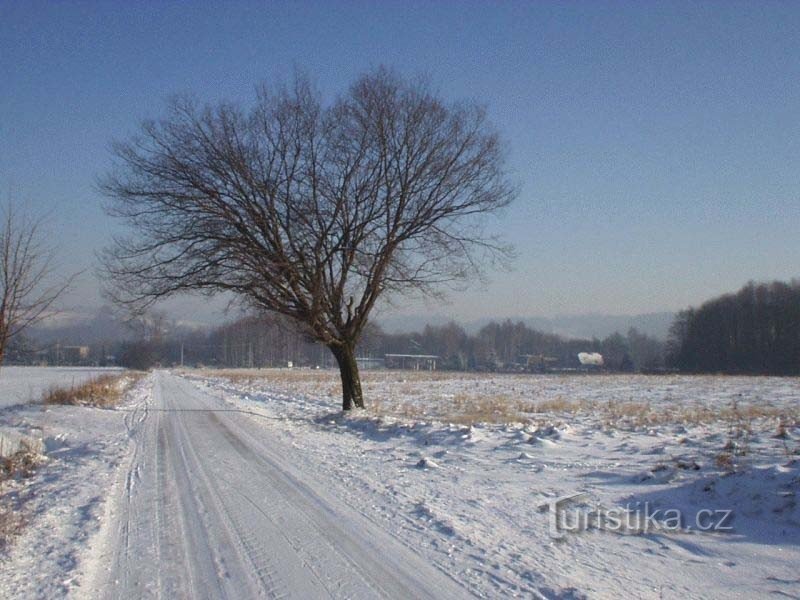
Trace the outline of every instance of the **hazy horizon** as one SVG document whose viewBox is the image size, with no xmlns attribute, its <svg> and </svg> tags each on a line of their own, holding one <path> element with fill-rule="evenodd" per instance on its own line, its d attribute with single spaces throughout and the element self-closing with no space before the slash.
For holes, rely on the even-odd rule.
<svg viewBox="0 0 800 600">
<path fill-rule="evenodd" d="M 638 313 L 618 313 L 593 311 L 585 312 L 541 314 L 494 314 L 488 311 L 475 318 L 467 318 L 456 316 L 442 309 L 441 302 L 438 311 L 413 310 L 406 307 L 399 309 L 388 307 L 376 309 L 374 319 L 378 321 L 398 319 L 398 321 L 408 317 L 420 322 L 428 321 L 432 324 L 450 321 L 469 324 L 489 320 L 559 319 L 586 318 L 594 316 L 603 317 L 637 317 L 655 315 L 674 314 L 678 311 L 661 310 Z M 203 324 L 215 324 L 220 316 L 233 320 L 247 313 L 247 309 L 239 307 L 227 307 L 221 301 L 218 306 L 214 305 L 187 312 L 184 298 L 177 298 L 158 306 L 157 310 L 164 313 L 170 319 Z M 67 317 L 71 314 L 94 315 L 107 308 L 119 312 L 112 303 L 106 302 L 101 298 L 97 304 L 81 304 L 63 305 L 53 311 L 53 316 L 46 319 L 45 323 L 52 322 L 60 317 Z"/>
<path fill-rule="evenodd" d="M 63 306 L 101 305 L 93 255 L 121 228 L 104 214 L 93 182 L 110 167 L 109 142 L 129 136 L 143 119 L 159 117 L 170 94 L 189 91 L 203 101 L 251 102 L 256 83 L 290 77 L 295 66 L 306 70 L 329 99 L 367 68 L 383 62 L 405 74 L 425 73 L 447 99 L 471 98 L 486 103 L 491 118 L 509 145 L 509 164 L 520 189 L 519 199 L 494 225 L 519 252 L 512 272 L 490 274 L 486 288 L 449 294 L 451 304 L 397 301 L 394 314 L 444 312 L 461 321 L 504 317 L 673 312 L 756 281 L 797 278 L 800 156 L 797 151 L 800 97 L 800 6 L 787 3 L 734 3 L 697 5 L 577 4 L 427 5 L 413 3 L 269 4 L 196 4 L 190 11 L 181 6 L 19 3 L 0 8 L 0 190 L 38 213 L 47 213 L 64 272 L 85 271 Z M 180 313 L 219 315 L 225 301 L 181 300 Z"/>
</svg>

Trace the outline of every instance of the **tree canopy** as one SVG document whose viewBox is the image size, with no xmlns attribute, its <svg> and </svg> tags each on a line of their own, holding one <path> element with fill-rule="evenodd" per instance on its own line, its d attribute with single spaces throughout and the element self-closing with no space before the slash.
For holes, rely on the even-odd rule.
<svg viewBox="0 0 800 600">
<path fill-rule="evenodd" d="M 508 248 L 485 232 L 485 216 L 507 206 L 516 194 L 506 175 L 503 145 L 487 121 L 485 109 L 471 102 L 446 103 L 423 80 L 408 80 L 381 67 L 358 78 L 344 94 L 327 104 L 303 76 L 274 92 L 262 86 L 253 105 L 247 109 L 228 103 L 202 107 L 185 98 L 173 100 L 164 119 L 144 123 L 138 136 L 114 146 L 116 166 L 100 185 L 110 199 L 109 212 L 128 221 L 132 235 L 118 238 L 102 257 L 110 294 L 116 301 L 139 310 L 178 291 L 232 292 L 256 309 L 279 313 L 293 319 L 312 338 L 327 345 L 337 359 L 342 375 L 344 408 L 364 405 L 353 352 L 377 299 L 386 293 L 436 292 L 441 285 L 479 276 L 486 261 L 508 257 Z"/>
</svg>

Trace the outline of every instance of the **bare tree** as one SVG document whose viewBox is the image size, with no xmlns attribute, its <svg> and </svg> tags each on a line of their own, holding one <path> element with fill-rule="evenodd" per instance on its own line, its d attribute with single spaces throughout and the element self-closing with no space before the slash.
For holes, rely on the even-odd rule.
<svg viewBox="0 0 800 600">
<path fill-rule="evenodd" d="M 342 381 L 344 410 L 364 405 L 354 348 L 380 295 L 398 292 L 434 293 L 440 284 L 462 281 L 479 274 L 487 259 L 506 258 L 509 249 L 485 233 L 483 217 L 506 206 L 516 194 L 505 175 L 503 148 L 480 106 L 469 103 L 446 104 L 422 80 L 407 81 L 384 67 L 360 77 L 343 96 L 326 105 L 303 76 L 275 94 L 261 88 L 254 106 L 249 111 L 229 104 L 200 108 L 187 98 L 173 101 L 164 120 L 145 122 L 138 137 L 115 145 L 116 167 L 100 185 L 110 199 L 109 212 L 128 221 L 133 234 L 117 240 L 101 257 L 112 286 L 108 293 L 118 302 L 143 307 L 181 291 L 232 292 L 257 308 L 293 318 L 310 337 L 328 346 L 338 362 Z"/>
<path fill-rule="evenodd" d="M 53 278 L 53 251 L 45 244 L 41 220 L 17 212 L 10 201 L 2 211 L 0 230 L 0 364 L 2 364 L 9 342 L 28 328 L 47 316 L 55 301 L 70 285 L 72 278 L 48 285 L 47 281 Z"/>
</svg>

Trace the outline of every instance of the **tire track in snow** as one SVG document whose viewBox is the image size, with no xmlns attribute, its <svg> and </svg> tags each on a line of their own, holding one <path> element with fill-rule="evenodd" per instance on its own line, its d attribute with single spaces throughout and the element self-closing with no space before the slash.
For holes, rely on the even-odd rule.
<svg viewBox="0 0 800 600">
<path fill-rule="evenodd" d="M 235 512 L 230 510 L 223 501 L 219 488 L 202 467 L 202 462 L 190 443 L 183 447 L 185 463 L 197 478 L 194 492 L 197 497 L 203 496 L 212 507 L 214 515 L 219 515 L 221 519 L 219 531 L 224 534 L 225 540 L 221 540 L 221 547 L 232 547 L 240 561 L 231 560 L 231 556 L 220 555 L 218 563 L 219 567 L 218 574 L 223 578 L 231 578 L 230 570 L 240 566 L 233 579 L 243 584 L 245 580 L 251 580 L 250 597 L 261 596 L 273 598 L 280 598 L 286 595 L 283 584 L 279 580 L 277 571 L 264 553 L 259 554 L 256 544 L 252 542 L 248 527 L 235 518 Z M 176 425 L 182 429 L 183 439 L 191 439 L 182 420 Z M 257 574 L 253 582 L 252 573 Z M 250 569 L 241 569 L 247 565 Z M 260 583 L 261 587 L 256 586 Z"/>
</svg>

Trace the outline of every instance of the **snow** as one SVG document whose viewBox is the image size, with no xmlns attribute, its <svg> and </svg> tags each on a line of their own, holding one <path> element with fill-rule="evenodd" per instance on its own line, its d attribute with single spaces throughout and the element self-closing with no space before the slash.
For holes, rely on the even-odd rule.
<svg viewBox="0 0 800 600">
<path fill-rule="evenodd" d="M 419 375 L 388 372 L 365 374 L 368 398 L 377 398 L 383 414 L 343 415 L 334 411 L 337 390 L 324 379 L 264 375 L 232 382 L 223 378 L 201 377 L 195 380 L 207 390 L 221 391 L 228 404 L 263 416 L 262 424 L 292 445 L 297 463 L 307 465 L 349 504 L 364 507 L 397 536 L 457 578 L 479 596 L 610 597 L 759 597 L 771 594 L 800 595 L 800 510 L 796 501 L 800 486 L 800 431 L 795 420 L 787 440 L 775 438 L 776 418 L 753 419 L 747 455 L 735 458 L 735 472 L 729 473 L 715 462 L 731 436 L 732 418 L 693 422 L 695 416 L 750 406 L 796 416 L 800 403 L 799 379 L 718 377 Z M 585 507 L 679 509 L 685 521 L 679 531 L 611 531 L 594 529 L 553 539 L 544 505 L 579 492 L 586 493 Z M 450 399 L 468 394 L 557 405 L 565 400 L 588 407 L 584 412 L 525 413 L 528 424 L 449 424 L 442 416 L 454 406 Z M 733 532 L 697 532 L 693 520 L 701 510 L 732 511 Z M 665 422 L 635 423 L 626 415 L 608 416 L 631 402 L 646 405 L 656 414 L 667 413 Z M 598 408 L 611 403 L 613 411 Z"/>
<path fill-rule="evenodd" d="M 6 482 L 3 488 L 3 500 L 21 513 L 25 523 L 20 535 L 11 543 L 0 574 L 0 598 L 49 598 L 62 597 L 70 592 L 80 592 L 80 583 L 91 564 L 92 540 L 97 539 L 105 514 L 107 496 L 128 453 L 127 412 L 87 407 L 26 405 L 20 404 L 0 411 L 0 429 L 7 434 L 17 433 L 31 439 L 38 439 L 45 457 L 32 478 Z M 146 379 L 128 394 L 127 405 L 135 405 L 150 398 Z M 64 374 L 48 372 L 46 381 L 64 380 Z"/>
<path fill-rule="evenodd" d="M 291 448 L 250 416 L 225 407 L 216 393 L 204 393 L 184 379 L 156 373 L 152 402 L 136 421 L 132 459 L 125 468 L 112 500 L 115 517 L 103 543 L 98 544 L 102 566 L 86 591 L 90 597 L 130 598 L 149 597 L 213 598 L 292 597 L 303 598 L 463 598 L 470 593 L 355 509 L 341 502 L 309 472 L 296 465 Z"/>
<path fill-rule="evenodd" d="M 800 597 L 800 508 L 796 499 L 800 490 L 800 380 L 793 378 L 475 375 L 378 372 L 365 374 L 365 389 L 374 409 L 346 414 L 339 411 L 335 372 L 253 371 L 227 378 L 213 372 L 157 373 L 141 381 L 118 409 L 18 406 L 0 411 L 0 426 L 27 435 L 40 430 L 46 461 L 30 480 L 13 484 L 28 523 L 11 548 L 0 575 L 1 597 L 132 597 L 173 596 L 419 597 L 656 598 Z M 554 528 L 553 507 L 566 498 L 566 517 L 589 515 L 585 532 Z M 657 510 L 660 516 L 615 527 L 610 515 L 638 516 Z M 722 520 L 718 531 L 704 531 L 702 516 Z M 477 401 L 488 422 L 465 418 L 474 408 Z M 677 526 L 669 520 L 669 511 L 681 512 Z M 498 413 L 486 408 L 498 401 L 506 407 Z"/>
<path fill-rule="evenodd" d="M 0 408 L 22 403 L 35 402 L 39 400 L 44 393 L 51 388 L 78 385 L 92 378 L 105 373 L 118 371 L 121 369 L 111 368 L 79 367 L 29 367 L 5 366 L 0 369 Z"/>
</svg>

